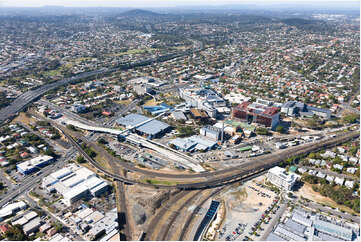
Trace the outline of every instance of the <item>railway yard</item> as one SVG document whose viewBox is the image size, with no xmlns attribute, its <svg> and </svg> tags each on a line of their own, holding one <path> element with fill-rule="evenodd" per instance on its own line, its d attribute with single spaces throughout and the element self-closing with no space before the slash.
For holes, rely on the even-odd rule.
<svg viewBox="0 0 361 242">
<path fill-rule="evenodd" d="M 127 161 L 141 150 L 158 158 L 167 159 L 155 149 L 137 147 L 127 143 L 117 145 L 116 136 L 90 132 L 79 128 L 74 129 L 60 121 L 47 118 L 35 110 L 29 110 L 30 116 L 37 120 L 47 121 L 60 132 L 63 140 L 70 144 L 70 149 L 74 149 L 82 155 L 89 164 L 89 168 L 108 180 L 112 181 L 115 191 L 119 228 L 119 239 L 166 240 L 191 240 L 209 206 L 211 199 L 216 199 L 224 202 L 228 206 L 223 208 L 225 217 L 221 218 L 221 224 L 211 225 L 213 231 L 204 232 L 204 237 L 210 236 L 217 240 L 243 240 L 251 238 L 254 234 L 252 225 L 264 216 L 264 211 L 276 202 L 276 207 L 273 211 L 274 215 L 284 205 L 280 204 L 274 192 L 264 191 L 254 183 L 254 179 L 265 174 L 269 168 L 273 167 L 291 157 L 300 156 L 307 156 L 308 154 L 331 148 L 359 137 L 359 131 L 340 132 L 335 135 L 326 135 L 316 142 L 310 142 L 256 157 L 243 158 L 244 161 L 235 166 L 199 173 L 194 173 L 180 170 L 176 171 L 166 172 L 167 168 L 156 170 L 135 165 Z M 153 190 L 150 200 L 155 200 L 148 203 L 140 202 L 136 194 L 144 192 L 141 188 Z M 112 141 L 112 146 L 98 144 L 98 139 Z M 98 156 L 91 157 L 86 149 L 91 148 Z M 120 153 L 109 153 L 113 149 L 120 149 Z M 241 217 L 247 216 L 246 220 L 236 219 L 232 216 Z M 272 216 L 267 221 L 267 225 L 274 220 Z M 242 201 L 237 205 L 230 201 Z M 246 214 L 251 212 L 253 220 Z M 256 236 L 264 236 L 262 231 Z M 263 145 L 259 141 L 255 145 Z M 135 218 L 134 213 L 140 213 Z M 257 200 L 257 204 L 252 204 Z"/>
</svg>

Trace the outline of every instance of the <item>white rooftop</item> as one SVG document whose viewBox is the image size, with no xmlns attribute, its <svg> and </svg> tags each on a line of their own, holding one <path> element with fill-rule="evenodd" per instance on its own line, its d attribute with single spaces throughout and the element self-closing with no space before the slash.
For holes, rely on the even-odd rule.
<svg viewBox="0 0 361 242">
<path fill-rule="evenodd" d="M 276 175 L 284 180 L 288 183 L 293 183 L 298 177 L 298 175 L 294 174 L 289 174 L 285 172 L 287 171 L 283 168 L 277 166 L 270 169 L 269 172 L 274 174 L 275 175 Z"/>
</svg>

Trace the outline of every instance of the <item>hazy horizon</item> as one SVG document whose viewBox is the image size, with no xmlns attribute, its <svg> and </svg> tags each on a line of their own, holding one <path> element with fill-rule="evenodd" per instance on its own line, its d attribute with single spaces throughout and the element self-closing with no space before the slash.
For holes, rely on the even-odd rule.
<svg viewBox="0 0 361 242">
<path fill-rule="evenodd" d="M 278 0 L 274 1 L 260 0 L 256 0 L 252 1 L 248 0 L 241 1 L 237 0 L 225 0 L 221 1 L 217 0 L 175 0 L 171 1 L 153 0 L 126 0 L 122 1 L 114 0 L 106 0 L 102 1 L 96 0 L 77 1 L 65 0 L 54 0 L 50 1 L 42 0 L 2 0 L 0 3 L 0 7 L 38 7 L 51 6 L 74 7 L 126 7 L 137 8 L 160 7 L 176 7 L 199 6 L 216 6 L 239 5 L 244 5 L 244 4 L 261 7 L 261 6 L 278 5 L 282 4 L 287 5 L 302 5 L 304 4 L 311 7 L 317 6 L 334 7 L 355 7 L 359 8 L 360 4 L 359 1 L 351 0 L 347 1 L 333 0 L 317 0 L 319 1 L 305 0 L 301 1 L 295 0 Z"/>
</svg>

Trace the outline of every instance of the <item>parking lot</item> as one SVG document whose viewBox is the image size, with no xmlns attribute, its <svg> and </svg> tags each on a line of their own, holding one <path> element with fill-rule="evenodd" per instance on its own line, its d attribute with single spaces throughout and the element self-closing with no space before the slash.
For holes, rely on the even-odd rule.
<svg viewBox="0 0 361 242">
<path fill-rule="evenodd" d="M 115 141 L 111 141 L 107 146 L 116 152 L 116 154 L 121 155 L 129 156 L 133 155 L 138 152 L 135 149 L 131 149 L 131 148 L 119 142 Z"/>
<path fill-rule="evenodd" d="M 275 193 L 269 190 L 264 186 L 261 183 L 265 176 L 261 176 L 242 185 L 237 188 L 233 188 L 223 195 L 224 200 L 225 199 L 227 208 L 226 213 L 226 217 L 217 237 L 216 240 L 230 241 L 241 240 L 247 240 L 250 238 L 255 239 L 260 238 L 253 235 L 255 229 L 260 226 L 262 221 L 267 225 L 262 227 L 263 230 L 267 226 L 269 221 L 272 216 L 275 209 L 271 209 L 276 205 L 278 201 Z M 258 235 L 261 231 L 257 231 Z"/>
</svg>

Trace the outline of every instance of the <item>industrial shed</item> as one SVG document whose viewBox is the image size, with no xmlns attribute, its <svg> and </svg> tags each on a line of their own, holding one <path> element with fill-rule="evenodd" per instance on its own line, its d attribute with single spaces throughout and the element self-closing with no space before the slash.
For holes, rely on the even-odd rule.
<svg viewBox="0 0 361 242">
<path fill-rule="evenodd" d="M 162 135 L 170 130 L 170 126 L 167 124 L 163 122 L 154 119 L 154 120 L 145 116 L 138 114 L 130 114 L 117 120 L 118 124 L 125 127 L 126 128 L 131 128 L 136 127 L 135 130 L 138 134 L 147 136 L 149 138 L 154 138 L 162 136 Z"/>
</svg>

